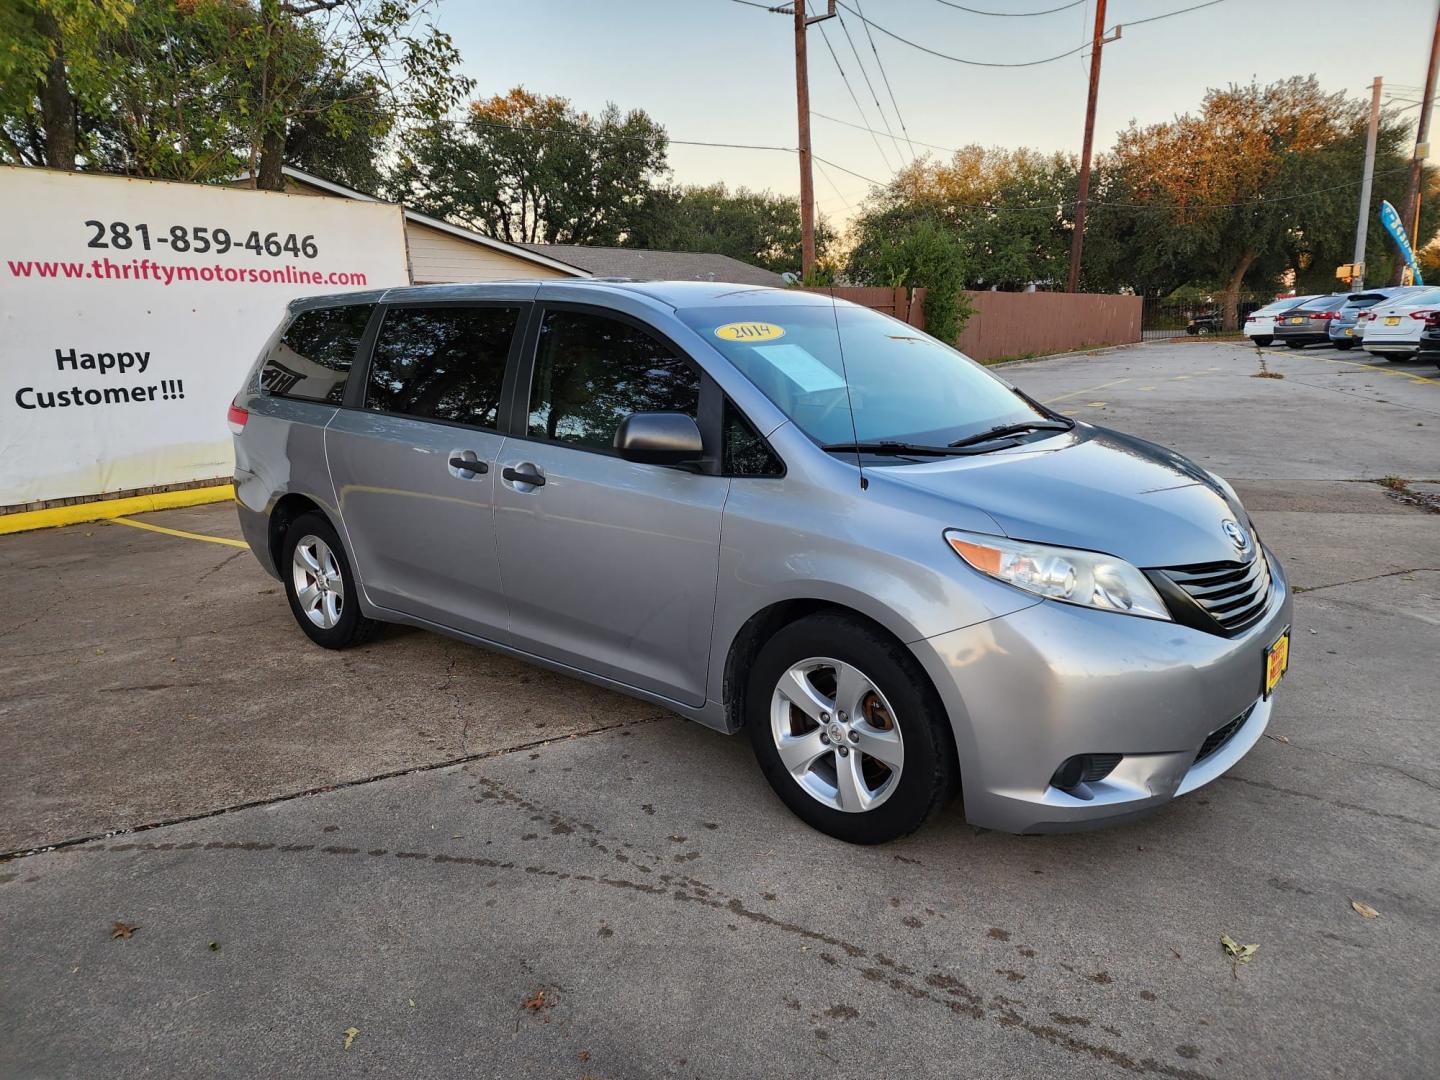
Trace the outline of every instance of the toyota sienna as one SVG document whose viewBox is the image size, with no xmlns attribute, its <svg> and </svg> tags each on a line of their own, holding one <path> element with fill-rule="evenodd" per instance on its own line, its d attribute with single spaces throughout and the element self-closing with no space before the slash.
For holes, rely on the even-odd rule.
<svg viewBox="0 0 1440 1080">
<path fill-rule="evenodd" d="M 297 624 L 318 645 L 338 649 L 367 640 L 381 623 L 408 623 L 523 658 L 662 705 L 721 732 L 747 732 L 762 772 L 781 800 L 812 827 L 851 842 L 877 843 L 909 833 L 958 791 L 971 824 L 1022 833 L 1085 827 L 1149 810 L 1216 779 L 1253 747 L 1269 723 L 1274 691 L 1288 664 L 1291 600 L 1283 571 L 1226 481 L 1164 447 L 1061 415 L 948 346 L 890 317 L 819 294 L 711 283 L 563 281 L 414 287 L 295 300 L 230 407 L 239 524 L 262 567 L 282 581 Z"/>
</svg>

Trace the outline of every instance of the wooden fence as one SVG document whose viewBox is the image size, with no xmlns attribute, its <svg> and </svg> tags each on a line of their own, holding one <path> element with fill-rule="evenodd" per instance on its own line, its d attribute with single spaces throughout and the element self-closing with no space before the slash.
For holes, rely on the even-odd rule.
<svg viewBox="0 0 1440 1080">
<path fill-rule="evenodd" d="M 968 291 L 973 313 L 955 346 L 978 361 L 1062 352 L 1092 347 L 1140 342 L 1142 302 L 1138 296 L 1041 292 L 1028 293 Z M 817 288 L 809 290 L 822 295 L 832 295 L 877 310 L 923 329 L 925 289 L 842 286 L 832 289 Z"/>
</svg>

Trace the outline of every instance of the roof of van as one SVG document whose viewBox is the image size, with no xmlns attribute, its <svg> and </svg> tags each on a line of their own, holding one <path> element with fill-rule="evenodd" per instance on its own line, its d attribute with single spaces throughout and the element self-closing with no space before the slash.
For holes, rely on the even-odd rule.
<svg viewBox="0 0 1440 1080">
<path fill-rule="evenodd" d="M 627 281 L 584 279 L 545 279 L 541 280 L 455 283 L 398 287 L 300 298 L 290 304 L 292 312 L 309 308 L 384 301 L 388 303 L 435 301 L 457 301 L 521 297 L 527 292 L 543 288 L 547 295 L 567 295 L 579 298 L 605 292 L 627 292 L 641 295 L 676 309 L 721 306 L 813 306 L 831 303 L 828 294 L 801 289 L 777 288 L 739 283 L 683 281 Z M 848 305 L 848 301 L 836 299 L 837 304 Z"/>
</svg>

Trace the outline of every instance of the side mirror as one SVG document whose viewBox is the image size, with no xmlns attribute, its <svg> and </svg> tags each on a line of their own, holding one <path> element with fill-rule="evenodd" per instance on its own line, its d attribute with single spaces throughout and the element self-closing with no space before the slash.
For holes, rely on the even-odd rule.
<svg viewBox="0 0 1440 1080">
<path fill-rule="evenodd" d="M 631 414 L 623 420 L 616 433 L 614 445 L 622 458 L 632 462 L 672 466 L 696 462 L 704 456 L 704 449 L 701 434 L 695 420 L 684 413 L 664 412 L 639 412 Z"/>
</svg>

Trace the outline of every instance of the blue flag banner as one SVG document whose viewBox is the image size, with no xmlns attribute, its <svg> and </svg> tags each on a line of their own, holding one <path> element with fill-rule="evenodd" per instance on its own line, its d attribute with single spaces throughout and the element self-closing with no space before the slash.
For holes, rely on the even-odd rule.
<svg viewBox="0 0 1440 1080">
<path fill-rule="evenodd" d="M 1415 285 L 1424 285 L 1423 279 L 1415 259 L 1414 253 L 1403 224 L 1397 211 L 1388 201 L 1382 200 L 1379 217 L 1383 226 L 1392 238 L 1412 271 Z"/>
</svg>

